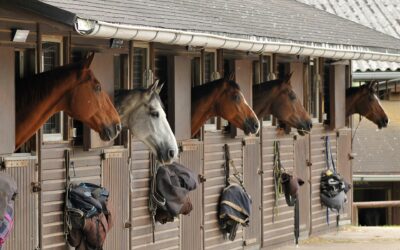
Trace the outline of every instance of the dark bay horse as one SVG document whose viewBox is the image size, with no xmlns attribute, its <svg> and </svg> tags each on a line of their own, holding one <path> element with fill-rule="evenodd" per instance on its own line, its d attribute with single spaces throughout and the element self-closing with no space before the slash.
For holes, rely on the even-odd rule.
<svg viewBox="0 0 400 250">
<path fill-rule="evenodd" d="M 120 115 L 123 127 L 129 128 L 133 135 L 138 139 L 145 143 L 157 157 L 160 162 L 169 163 L 178 156 L 178 148 L 176 140 L 168 122 L 159 94 L 162 88 L 156 81 L 154 84 L 147 88 L 140 87 L 132 90 L 120 90 L 115 93 L 115 101 L 116 107 Z"/>
<path fill-rule="evenodd" d="M 379 129 L 387 126 L 389 121 L 387 115 L 382 107 L 378 97 L 376 95 L 375 90 L 376 82 L 371 82 L 371 83 L 363 85 L 359 87 L 351 87 L 346 90 L 346 117 L 355 114 L 359 114 L 365 117 L 377 125 Z"/>
<path fill-rule="evenodd" d="M 25 142 L 54 114 L 60 111 L 63 111 L 73 118 L 81 121 L 100 134 L 101 140 L 108 141 L 114 139 L 121 130 L 120 118 L 109 97 L 101 88 L 101 85 L 89 68 L 94 56 L 93 53 L 80 63 L 71 64 L 56 68 L 56 69 L 35 75 L 31 78 L 17 82 L 16 91 L 16 150 Z"/>
<path fill-rule="evenodd" d="M 198 132 L 203 124 L 209 119 L 216 116 L 222 117 L 230 122 L 235 126 L 243 130 L 247 134 L 252 133 L 254 134 L 258 132 L 259 128 L 259 122 L 254 112 L 247 103 L 237 83 L 231 80 L 223 79 L 219 79 L 193 88 L 192 91 L 191 116 L 191 132 L 193 137 Z"/>
<path fill-rule="evenodd" d="M 253 108 L 259 119 L 271 114 L 279 120 L 279 122 L 297 129 L 300 135 L 303 135 L 311 130 L 312 126 L 312 122 L 310 117 L 293 90 L 290 81 L 291 74 L 284 79 L 280 79 L 264 82 L 253 86 Z"/>
</svg>

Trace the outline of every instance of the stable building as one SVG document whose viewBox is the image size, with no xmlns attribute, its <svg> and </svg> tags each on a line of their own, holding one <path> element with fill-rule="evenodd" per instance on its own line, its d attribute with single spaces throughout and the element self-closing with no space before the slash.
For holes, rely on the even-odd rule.
<svg viewBox="0 0 400 250">
<path fill-rule="evenodd" d="M 345 89 L 351 85 L 351 60 L 366 59 L 400 62 L 400 41 L 363 26 L 295 1 L 287 0 L 211 2 L 207 1 L 79 1 L 65 0 L 17 1 L 0 4 L 0 100 L 1 137 L 0 153 L 3 170 L 8 172 L 17 180 L 20 195 L 16 203 L 15 227 L 5 249 L 65 249 L 63 207 L 68 162 L 71 179 L 101 184 L 110 190 L 112 202 L 116 212 L 116 223 L 106 239 L 105 249 L 266 249 L 293 241 L 294 211 L 287 207 L 283 197 L 279 199 L 277 216 L 272 221 L 275 199 L 272 171 L 274 154 L 273 141 L 281 141 L 281 159 L 285 169 L 306 181 L 300 192 L 300 237 L 307 237 L 335 228 L 326 224 L 326 209 L 321 206 L 319 196 L 319 183 L 321 172 L 326 168 L 324 143 L 326 135 L 330 137 L 334 159 L 346 181 L 352 181 L 351 146 L 351 134 L 345 114 Z M 178 161 L 201 175 L 202 185 L 190 195 L 194 209 L 189 216 L 182 216 L 172 223 L 156 226 L 154 243 L 148 205 L 150 167 L 154 160 L 148 148 L 132 136 L 122 136 L 110 144 L 101 143 L 96 133 L 61 112 L 50 119 L 35 136 L 15 153 L 15 80 L 20 78 L 80 60 L 88 50 L 96 53 L 91 69 L 111 96 L 116 89 L 129 89 L 139 86 L 147 86 L 157 79 L 166 84 L 161 96 L 167 109 L 168 119 L 179 143 L 181 152 Z M 291 83 L 297 95 L 313 119 L 313 128 L 310 134 L 301 137 L 294 130 L 287 135 L 277 130 L 276 118 L 264 117 L 259 135 L 245 136 L 242 131 L 232 128 L 229 134 L 223 131 L 226 120 L 212 119 L 204 125 L 199 136 L 193 139 L 190 132 L 191 88 L 218 78 L 232 74 L 251 106 L 253 85 L 292 73 Z M 217 223 L 217 205 L 220 193 L 224 186 L 224 143 L 230 146 L 232 159 L 244 177 L 244 184 L 253 201 L 250 226 L 239 230 L 234 242 L 224 240 Z M 352 194 L 342 217 L 342 222 L 350 221 Z M 19 31 L 26 34 L 24 41 L 15 41 L 15 34 Z M 335 214 L 330 213 L 330 220 L 334 222 Z"/>
</svg>

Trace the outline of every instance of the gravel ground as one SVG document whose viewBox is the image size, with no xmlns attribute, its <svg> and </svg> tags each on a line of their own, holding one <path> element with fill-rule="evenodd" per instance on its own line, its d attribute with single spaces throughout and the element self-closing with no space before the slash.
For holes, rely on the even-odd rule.
<svg viewBox="0 0 400 250">
<path fill-rule="evenodd" d="M 277 250 L 293 250 L 297 249 L 306 250 L 369 250 L 400 250 L 400 227 L 360 227 L 346 226 L 337 231 L 300 241 L 300 243 L 298 247 L 291 245 L 279 247 Z"/>
</svg>

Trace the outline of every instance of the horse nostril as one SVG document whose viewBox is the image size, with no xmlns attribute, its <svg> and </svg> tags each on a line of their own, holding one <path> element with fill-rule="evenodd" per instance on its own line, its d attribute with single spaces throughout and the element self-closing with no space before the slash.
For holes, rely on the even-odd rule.
<svg viewBox="0 0 400 250">
<path fill-rule="evenodd" d="M 389 124 L 387 123 L 389 122 L 387 118 L 385 118 L 384 121 L 385 124 Z"/>
<path fill-rule="evenodd" d="M 256 121 L 254 124 L 254 129 L 255 131 L 259 129 L 259 125 Z"/>
<path fill-rule="evenodd" d="M 118 133 L 121 132 L 122 128 L 121 124 L 117 124 L 116 126 L 116 130 Z"/>
<path fill-rule="evenodd" d="M 168 151 L 168 155 L 170 158 L 174 158 L 175 156 L 175 150 L 171 149 L 169 150 Z"/>
<path fill-rule="evenodd" d="M 312 122 L 309 122 L 309 129 L 312 129 L 313 125 Z"/>
</svg>

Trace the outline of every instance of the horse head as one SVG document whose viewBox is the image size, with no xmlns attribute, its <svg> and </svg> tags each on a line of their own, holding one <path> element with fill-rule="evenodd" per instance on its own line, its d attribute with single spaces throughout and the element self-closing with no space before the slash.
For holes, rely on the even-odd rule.
<svg viewBox="0 0 400 250">
<path fill-rule="evenodd" d="M 92 129 L 99 133 L 101 139 L 105 141 L 109 141 L 115 138 L 121 130 L 121 124 L 119 116 L 107 93 L 103 91 L 100 83 L 89 68 L 94 56 L 93 52 L 81 63 L 81 67 L 76 79 L 79 83 L 65 95 L 67 105 L 64 110 L 67 114 L 75 119 L 79 120 L 88 125 Z"/>
<path fill-rule="evenodd" d="M 124 90 L 116 93 L 116 103 L 118 111 L 120 114 L 123 126 L 128 127 L 134 136 L 146 144 L 157 157 L 160 162 L 169 163 L 173 161 L 178 156 L 178 148 L 176 140 L 166 117 L 159 94 L 163 85 L 159 85 L 157 80 L 154 84 L 147 88 L 137 88 L 133 90 Z"/>
<path fill-rule="evenodd" d="M 293 90 L 290 80 L 292 73 L 283 79 L 276 80 L 277 82 L 273 88 L 271 88 L 271 95 L 272 99 L 270 100 L 271 104 L 271 114 L 275 117 L 282 123 L 289 126 L 297 129 L 300 135 L 310 132 L 312 127 L 312 122 L 310 116 L 301 103 L 299 99 Z"/>
<path fill-rule="evenodd" d="M 232 80 L 221 79 L 222 83 L 220 86 L 219 96 L 215 100 L 215 111 L 216 115 L 221 117 L 227 120 L 235 126 L 243 130 L 247 134 L 251 133 L 255 134 L 259 131 L 260 125 L 259 121 L 257 117 L 252 109 L 248 104 L 242 93 L 238 84 Z"/>
<path fill-rule="evenodd" d="M 346 115 L 348 116 L 357 113 L 365 117 L 377 125 L 379 129 L 387 126 L 389 121 L 388 117 L 383 108 L 377 96 L 375 91 L 377 82 L 370 82 L 370 83 L 357 87 L 350 88 L 346 90 Z"/>
</svg>

